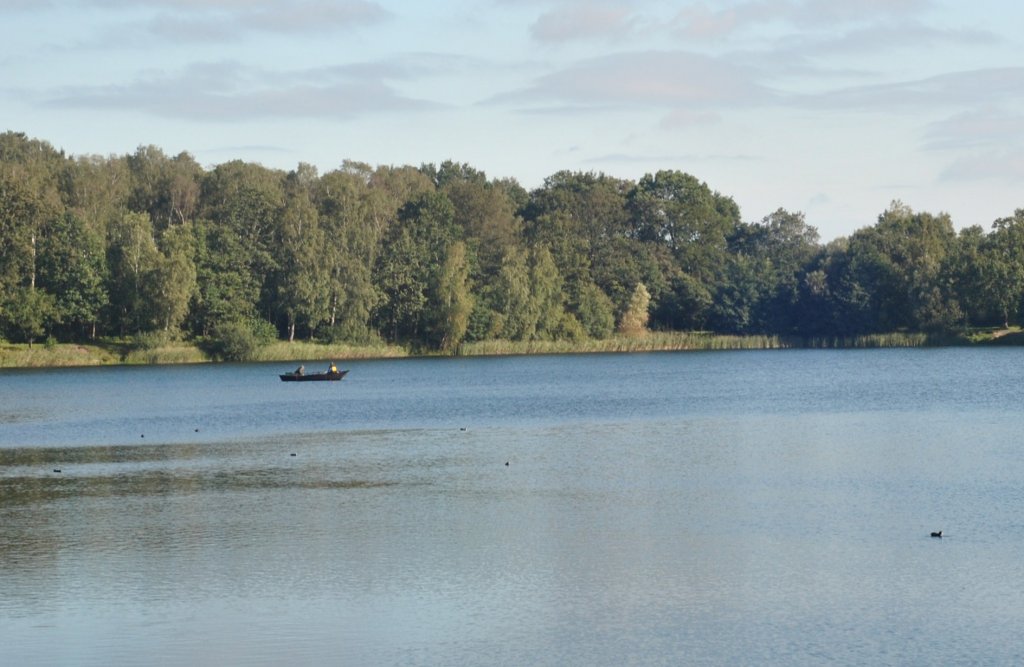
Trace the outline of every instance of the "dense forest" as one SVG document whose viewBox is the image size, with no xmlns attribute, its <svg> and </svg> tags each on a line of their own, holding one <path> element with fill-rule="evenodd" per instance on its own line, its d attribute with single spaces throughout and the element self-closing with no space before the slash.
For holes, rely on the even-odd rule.
<svg viewBox="0 0 1024 667">
<path fill-rule="evenodd" d="M 660 171 L 631 182 L 597 173 L 560 171 L 529 192 L 512 179 L 492 179 L 467 164 L 375 167 L 351 161 L 324 175 L 305 163 L 289 173 L 235 160 L 205 170 L 186 152 L 171 158 L 151 145 L 126 156 L 70 157 L 45 142 L 9 131 L 0 135 L 0 332 L 9 341 L 84 341 L 99 337 L 182 338 L 210 345 L 302 338 L 358 344 L 393 342 L 418 350 L 456 351 L 463 341 L 585 339 L 653 329 L 816 337 L 895 332 L 954 332 L 977 326 L 1005 326 L 1019 318 L 1024 292 L 1024 209 L 994 222 L 990 231 L 971 226 L 957 233 L 948 215 L 916 212 L 896 201 L 871 225 L 825 245 L 801 213 L 780 209 L 755 222 L 744 222 L 735 201 L 684 171 Z"/>
</svg>

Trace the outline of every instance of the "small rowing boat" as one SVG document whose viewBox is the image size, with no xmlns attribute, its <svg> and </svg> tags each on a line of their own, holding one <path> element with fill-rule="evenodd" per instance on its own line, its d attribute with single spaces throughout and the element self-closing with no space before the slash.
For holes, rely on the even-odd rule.
<svg viewBox="0 0 1024 667">
<path fill-rule="evenodd" d="M 287 382 L 294 381 L 338 381 L 344 378 L 349 371 L 347 370 L 336 370 L 317 373 L 307 373 L 292 372 L 279 375 L 280 379 Z"/>
</svg>

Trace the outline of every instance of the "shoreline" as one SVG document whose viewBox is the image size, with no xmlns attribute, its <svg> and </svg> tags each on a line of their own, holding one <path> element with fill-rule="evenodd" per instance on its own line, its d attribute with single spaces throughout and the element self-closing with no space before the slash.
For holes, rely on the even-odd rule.
<svg viewBox="0 0 1024 667">
<path fill-rule="evenodd" d="M 618 336 L 601 340 L 569 341 L 481 341 L 462 345 L 455 356 L 499 356 L 561 354 L 623 353 L 681 351 L 808 349 L 856 349 L 1006 345 L 1024 345 L 1024 334 L 1018 326 L 1010 329 L 985 329 L 954 337 L 914 333 L 877 334 L 852 337 L 820 337 L 810 338 L 758 335 L 721 335 L 704 332 L 652 332 L 639 336 Z M 190 343 L 177 343 L 141 350 L 130 341 L 117 340 L 92 343 L 24 344 L 0 344 L 0 367 L 4 369 L 223 363 L 207 354 L 198 346 Z M 281 341 L 262 347 L 247 362 L 286 362 L 318 359 L 361 360 L 426 356 L 449 356 L 438 353 L 419 353 L 396 345 L 370 345 L 324 344 L 306 341 L 285 342 Z"/>
</svg>

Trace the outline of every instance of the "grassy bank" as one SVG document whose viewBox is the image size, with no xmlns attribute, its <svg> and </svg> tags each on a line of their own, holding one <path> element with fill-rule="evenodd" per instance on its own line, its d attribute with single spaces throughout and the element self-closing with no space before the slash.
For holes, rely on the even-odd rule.
<svg viewBox="0 0 1024 667">
<path fill-rule="evenodd" d="M 652 332 L 642 336 L 618 336 L 603 340 L 569 341 L 486 341 L 462 345 L 460 353 L 466 356 L 493 355 L 579 353 L 610 353 L 699 350 L 756 350 L 812 348 L 819 349 L 905 347 L 920 347 L 938 344 L 926 334 L 898 333 L 851 337 L 830 337 L 806 338 L 759 335 L 740 336 L 715 334 L 706 332 Z"/>
<path fill-rule="evenodd" d="M 521 341 L 491 340 L 464 344 L 460 349 L 460 355 L 469 356 L 536 354 L 598 353 L 616 353 L 695 350 L 779 349 L 793 347 L 777 336 L 728 336 L 694 332 L 652 332 L 642 336 L 617 336 L 601 340 L 565 341 Z"/>
<path fill-rule="evenodd" d="M 354 346 L 345 344 L 324 344 L 304 341 L 291 343 L 284 341 L 280 341 L 260 348 L 253 361 L 298 361 L 318 359 L 330 360 L 392 358 L 408 356 L 404 348 L 391 345 Z"/>
<path fill-rule="evenodd" d="M 458 353 L 463 356 L 531 355 L 542 354 L 613 353 L 700 350 L 757 350 L 809 348 L 820 349 L 915 347 L 954 345 L 1024 345 L 1024 331 L 1016 327 L 1007 329 L 980 329 L 961 336 L 940 338 L 918 333 L 896 333 L 849 337 L 796 338 L 775 336 L 732 336 L 701 332 L 652 332 L 642 336 L 618 336 L 602 340 L 568 341 L 516 341 L 494 340 L 463 344 Z M 142 349 L 130 341 L 115 340 L 88 344 L 27 345 L 0 343 L 0 368 L 63 367 L 128 364 L 137 365 L 204 363 L 212 360 L 201 348 L 188 343 L 174 342 Z M 393 358 L 409 356 L 409 350 L 391 345 L 358 346 L 300 341 L 290 343 L 282 341 L 259 348 L 252 360 L 267 362 Z"/>
<path fill-rule="evenodd" d="M 119 352 L 109 349 L 105 346 L 68 344 L 48 345 L 35 345 L 31 347 L 21 344 L 0 344 L 0 367 L 11 368 L 86 366 L 117 364 L 122 363 L 122 356 Z"/>
<path fill-rule="evenodd" d="M 0 368 L 30 368 L 111 365 L 149 365 L 206 363 L 214 360 L 199 347 L 190 343 L 176 342 L 150 347 L 140 347 L 131 341 L 105 341 L 89 344 L 39 344 L 35 345 L 0 343 Z M 401 347 L 382 345 L 357 347 L 343 344 L 323 344 L 304 342 L 277 342 L 259 349 L 251 361 L 297 361 L 317 359 L 330 360 L 406 357 L 408 353 Z"/>
</svg>

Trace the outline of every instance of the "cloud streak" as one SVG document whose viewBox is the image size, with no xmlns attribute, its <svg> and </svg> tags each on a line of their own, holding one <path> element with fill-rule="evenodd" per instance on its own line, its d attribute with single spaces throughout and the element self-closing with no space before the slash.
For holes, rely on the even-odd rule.
<svg viewBox="0 0 1024 667">
<path fill-rule="evenodd" d="M 986 105 L 1024 100 L 1024 67 L 1001 67 L 948 73 L 922 79 L 866 86 L 850 87 L 803 98 L 802 102 L 811 107 L 865 110 L 886 110 L 892 112 L 904 110 Z"/>
<path fill-rule="evenodd" d="M 206 63 L 193 65 L 176 74 L 152 72 L 127 85 L 68 87 L 48 96 L 42 105 L 55 109 L 118 109 L 196 121 L 226 121 L 283 118 L 319 118 L 343 120 L 371 113 L 421 111 L 439 108 L 436 103 L 403 96 L 381 76 L 369 76 L 358 68 L 342 67 L 295 71 L 272 71 L 231 63 Z"/>
<path fill-rule="evenodd" d="M 111 18 L 117 22 L 109 25 L 99 41 L 104 44 L 138 45 L 158 39 L 171 43 L 219 43 L 241 39 L 248 35 L 280 35 L 284 36 L 313 35 L 352 30 L 384 23 L 394 16 L 379 3 L 369 0 L 250 0 L 53 0 L 47 4 L 38 6 L 35 11 L 76 9 L 99 19 Z"/>
<path fill-rule="evenodd" d="M 804 29 L 826 29 L 833 31 L 864 23 L 877 24 L 881 22 L 922 15 L 935 5 L 934 0 L 859 0 L 852 2 L 836 2 L 832 0 L 751 0 L 723 5 L 722 3 L 693 2 L 686 5 L 676 13 L 671 22 L 674 31 L 685 38 L 702 40 L 719 39 L 744 30 L 772 25 Z"/>
<path fill-rule="evenodd" d="M 493 102 L 505 102 L 531 105 L 557 103 L 564 105 L 603 108 L 653 107 L 657 108 L 743 106 L 766 102 L 776 97 L 776 93 L 758 83 L 750 70 L 733 65 L 724 60 L 682 51 L 650 51 L 625 53 L 582 60 L 565 68 L 542 76 L 527 88 L 494 98 Z"/>
<path fill-rule="evenodd" d="M 531 37 L 536 41 L 549 44 L 576 41 L 598 40 L 617 41 L 627 37 L 635 30 L 637 19 L 626 7 L 607 5 L 596 5 L 588 4 L 574 4 L 558 8 L 540 15 L 530 28 Z"/>
</svg>

